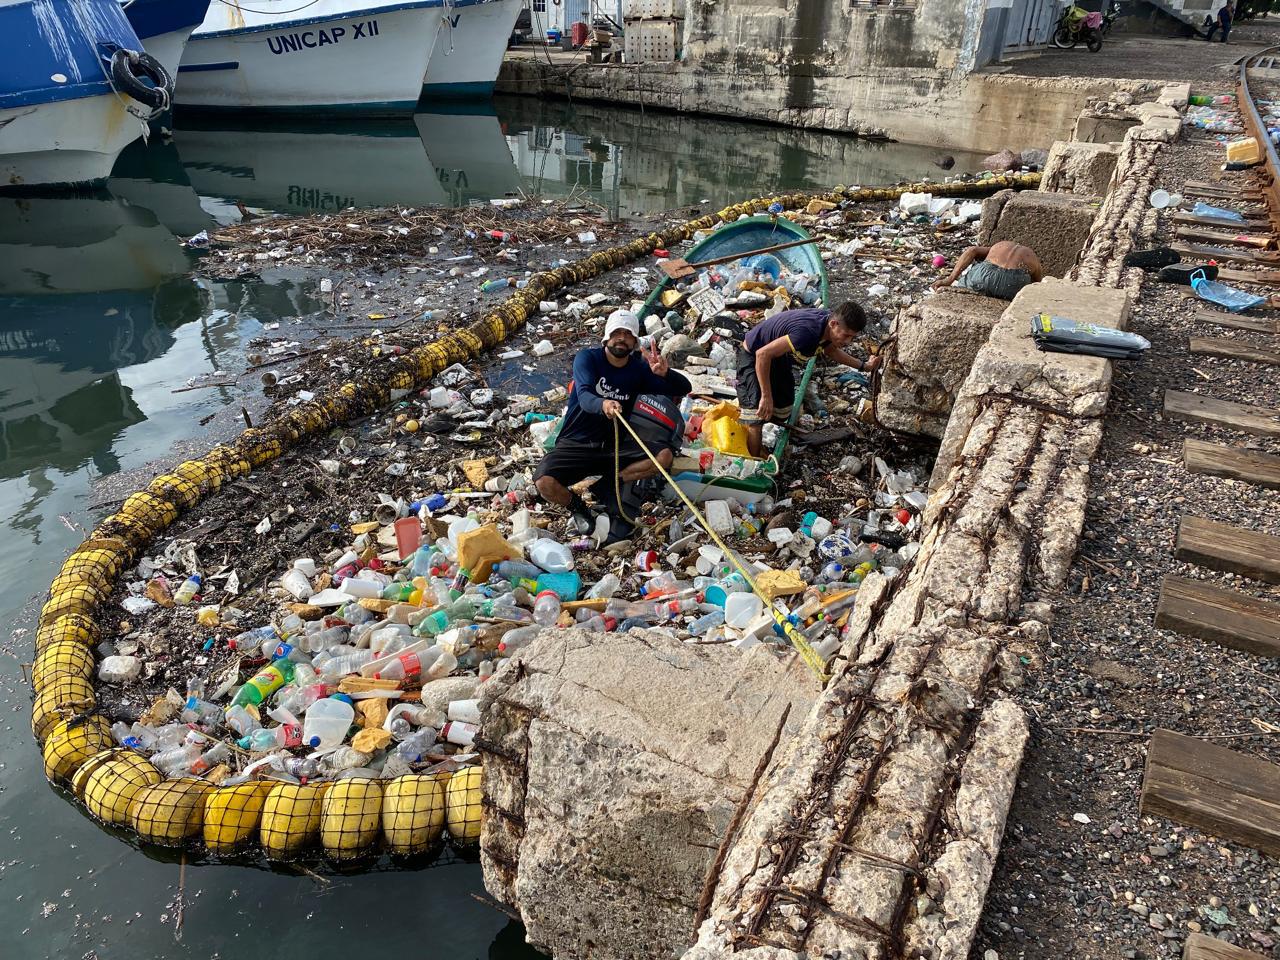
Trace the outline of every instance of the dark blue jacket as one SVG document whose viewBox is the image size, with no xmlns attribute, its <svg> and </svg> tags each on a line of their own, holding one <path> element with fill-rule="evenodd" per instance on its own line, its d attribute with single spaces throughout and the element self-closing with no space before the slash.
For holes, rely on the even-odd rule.
<svg viewBox="0 0 1280 960">
<path fill-rule="evenodd" d="M 682 375 L 670 369 L 664 378 L 654 375 L 639 352 L 633 352 L 625 366 L 615 367 L 607 360 L 603 346 L 579 350 L 573 365 L 573 384 L 558 440 L 598 446 L 612 443 L 613 427 L 602 412 L 604 399 L 613 399 L 620 403 L 625 414 L 630 414 L 635 400 L 641 394 L 649 393 L 680 398 L 691 391 L 691 383 Z"/>
</svg>

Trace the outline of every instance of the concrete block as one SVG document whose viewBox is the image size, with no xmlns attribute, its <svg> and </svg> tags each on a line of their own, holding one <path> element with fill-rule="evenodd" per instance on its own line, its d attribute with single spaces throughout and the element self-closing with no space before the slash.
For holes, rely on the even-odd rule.
<svg viewBox="0 0 1280 960">
<path fill-rule="evenodd" d="M 1024 287 L 1008 306 L 975 359 L 970 374 L 958 392 L 931 478 L 931 489 L 939 486 L 959 458 L 982 400 L 989 393 L 1014 394 L 1078 417 L 1097 417 L 1103 414 L 1111 383 L 1112 362 L 1094 357 L 1038 351 L 1031 336 L 1030 319 L 1042 312 L 1073 319 L 1086 318 L 1092 323 L 1124 330 L 1131 310 L 1126 291 L 1088 286 L 1052 278 Z"/>
<path fill-rule="evenodd" d="M 948 287 L 902 314 L 896 329 L 897 340 L 893 357 L 885 369 L 877 405 L 877 416 L 881 423 L 892 429 L 942 438 L 958 389 L 968 375 L 974 358 L 1008 304 L 1003 301 Z"/>
<path fill-rule="evenodd" d="M 1165 104 L 1173 108 L 1180 113 L 1185 109 L 1188 104 L 1191 93 L 1191 86 L 1189 82 L 1169 84 L 1163 87 L 1157 99 L 1159 103 Z"/>
<path fill-rule="evenodd" d="M 703 884 L 717 847 L 772 740 L 784 708 L 791 707 L 783 746 L 793 738 L 820 692 L 817 681 L 797 656 L 779 657 L 770 644 L 742 652 L 728 646 L 690 646 L 659 630 L 598 634 L 572 629 L 546 631 L 484 683 L 483 719 L 477 742 L 486 750 L 481 858 L 487 889 L 521 914 L 529 940 L 559 960 L 596 957 L 636 960 L 676 955 L 693 939 L 693 921 Z"/>
<path fill-rule="evenodd" d="M 1057 141 L 1052 146 L 1044 169 L 1040 188 L 1040 192 L 1063 193 L 1086 197 L 1103 197 L 1107 192 L 1119 158 L 1119 145 L 1107 143 L 1102 144 L 1072 141 Z"/>
<path fill-rule="evenodd" d="M 1179 121 L 1178 111 L 1172 106 L 1158 101 L 1138 104 L 1131 108 L 1132 115 L 1142 123 L 1157 119 Z"/>
<path fill-rule="evenodd" d="M 988 220 L 985 205 L 979 241 L 984 246 L 1003 240 L 1013 241 L 1031 247 L 1039 256 L 1047 276 L 1062 277 L 1073 267 L 1089 235 L 1097 210 L 1096 204 L 1080 198 L 1063 194 L 1037 192 L 1018 192 L 1001 206 L 997 220 Z"/>
<path fill-rule="evenodd" d="M 1071 140 L 1093 143 L 1120 143 L 1129 129 L 1139 125 L 1140 121 L 1133 117 L 1110 115 L 1103 115 L 1085 110 L 1078 118 L 1071 134 Z"/>
</svg>

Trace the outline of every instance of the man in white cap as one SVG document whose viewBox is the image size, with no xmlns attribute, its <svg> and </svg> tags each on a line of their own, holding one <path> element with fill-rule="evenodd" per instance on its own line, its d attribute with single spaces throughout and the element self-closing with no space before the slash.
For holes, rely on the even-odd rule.
<svg viewBox="0 0 1280 960">
<path fill-rule="evenodd" d="M 671 370 L 653 342 L 646 351 L 638 351 L 640 326 L 637 316 L 629 310 L 616 310 L 607 320 L 601 346 L 581 349 L 574 358 L 572 388 L 556 444 L 539 465 L 535 474 L 535 485 L 542 498 L 567 508 L 579 529 L 591 529 L 592 517 L 588 505 L 568 487 L 594 475 L 608 479 L 608 499 L 612 501 L 615 471 L 615 427 L 610 420 L 631 415 L 636 398 L 643 394 L 682 398 L 692 387 L 684 376 Z M 617 475 L 622 483 L 657 476 L 657 468 L 636 447 L 625 428 L 618 428 Z M 670 466 L 675 452 L 669 447 L 654 451 L 665 470 Z M 622 518 L 614 515 L 610 526 L 614 534 L 629 532 Z"/>
</svg>

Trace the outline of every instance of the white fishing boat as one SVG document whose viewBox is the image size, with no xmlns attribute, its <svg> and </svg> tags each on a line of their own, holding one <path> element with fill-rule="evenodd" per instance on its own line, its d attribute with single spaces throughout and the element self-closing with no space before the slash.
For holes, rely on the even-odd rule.
<svg viewBox="0 0 1280 960">
<path fill-rule="evenodd" d="M 179 70 L 178 107 L 205 110 L 320 112 L 330 115 L 339 110 L 410 114 L 419 97 L 428 62 L 442 24 L 440 0 L 213 0 L 204 22 L 190 36 Z"/>
<path fill-rule="evenodd" d="M 454 97 L 486 97 L 491 95 L 513 29 L 525 0 L 454 0 L 446 3 L 442 11 L 442 27 L 431 55 L 423 85 L 423 95 L 427 100 Z"/>
<path fill-rule="evenodd" d="M 118 154 L 143 132 L 143 122 L 168 105 L 173 84 L 144 52 L 139 40 L 116 0 L 0 0 L 0 50 L 5 66 L 0 72 L 0 189 L 97 182 L 107 178 Z"/>
<path fill-rule="evenodd" d="M 119 0 L 131 25 L 147 52 L 157 59 L 171 76 L 176 76 L 180 61 L 191 33 L 206 17 L 211 0 Z"/>
</svg>

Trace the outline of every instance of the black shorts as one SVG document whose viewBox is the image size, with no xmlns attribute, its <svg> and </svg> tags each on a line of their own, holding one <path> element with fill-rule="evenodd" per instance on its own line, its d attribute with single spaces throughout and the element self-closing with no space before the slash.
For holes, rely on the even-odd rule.
<svg viewBox="0 0 1280 960">
<path fill-rule="evenodd" d="M 737 382 L 736 387 L 740 410 L 739 421 L 746 425 L 752 425 L 760 422 L 755 415 L 761 400 L 760 384 L 755 369 L 755 356 L 739 346 L 737 350 Z M 791 413 L 796 391 L 793 365 L 790 357 L 784 356 L 774 360 L 770 369 L 770 378 L 775 420 L 786 420 Z"/>
<path fill-rule="evenodd" d="M 615 459 L 611 439 L 606 447 L 561 440 L 545 455 L 535 471 L 534 480 L 548 475 L 567 487 L 593 476 L 610 477 L 615 476 Z M 624 443 L 620 451 L 616 468 L 620 470 L 639 460 L 645 459 L 643 453 L 629 451 Z"/>
</svg>

